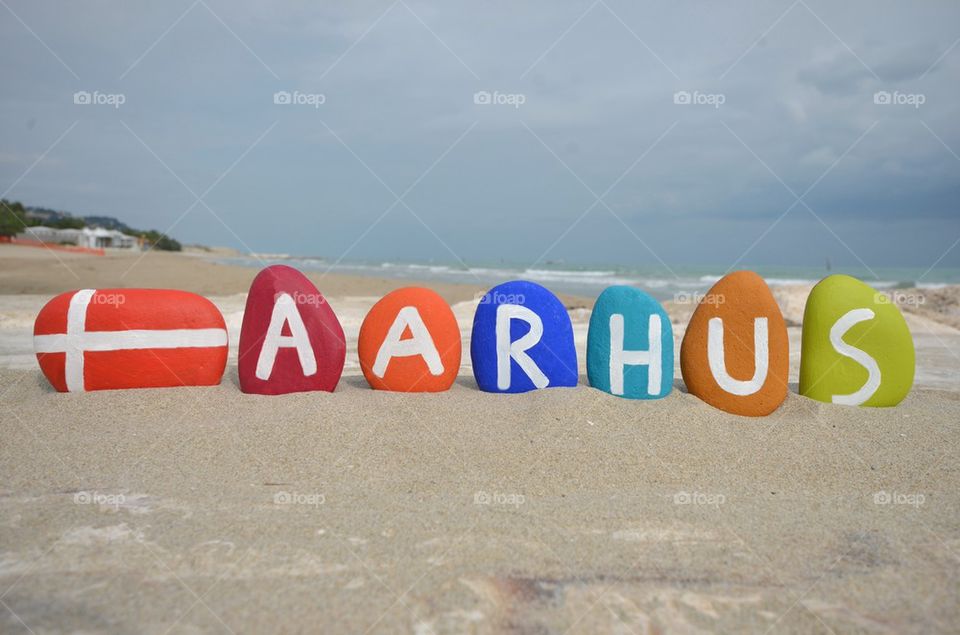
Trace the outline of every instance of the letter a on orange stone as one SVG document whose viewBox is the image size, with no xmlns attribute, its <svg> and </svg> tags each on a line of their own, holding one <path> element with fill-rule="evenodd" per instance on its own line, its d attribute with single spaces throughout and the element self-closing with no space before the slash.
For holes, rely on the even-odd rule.
<svg viewBox="0 0 960 635">
<path fill-rule="evenodd" d="M 401 392 L 437 392 L 449 389 L 455 379 L 460 367 L 462 348 L 460 331 L 451 309 L 439 295 L 429 289 L 410 287 L 393 291 L 376 303 L 365 318 L 360 330 L 358 350 L 362 372 L 371 386 L 376 389 Z"/>
</svg>

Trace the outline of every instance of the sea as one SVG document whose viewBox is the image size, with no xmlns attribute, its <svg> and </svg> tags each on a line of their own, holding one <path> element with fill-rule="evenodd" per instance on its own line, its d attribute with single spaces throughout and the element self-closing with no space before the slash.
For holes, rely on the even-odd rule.
<svg viewBox="0 0 960 635">
<path fill-rule="evenodd" d="M 322 272 L 426 282 L 460 283 L 489 287 L 506 281 L 521 279 L 537 282 L 555 292 L 595 298 L 609 285 L 626 285 L 641 288 L 661 301 L 674 300 L 705 291 L 729 271 L 720 266 L 659 266 L 638 267 L 617 265 L 599 265 L 581 266 L 560 262 L 542 264 L 533 268 L 507 262 L 467 264 L 401 262 L 351 261 L 280 254 L 252 254 L 247 256 L 219 259 L 223 263 L 258 268 L 272 264 L 284 264 L 309 272 Z M 821 265 L 817 267 L 793 267 L 775 266 L 750 268 L 762 276 L 770 286 L 784 285 L 813 284 L 829 274 L 841 273 L 857 277 L 877 289 L 922 288 L 928 289 L 960 284 L 960 268 L 901 268 L 829 267 Z"/>
</svg>

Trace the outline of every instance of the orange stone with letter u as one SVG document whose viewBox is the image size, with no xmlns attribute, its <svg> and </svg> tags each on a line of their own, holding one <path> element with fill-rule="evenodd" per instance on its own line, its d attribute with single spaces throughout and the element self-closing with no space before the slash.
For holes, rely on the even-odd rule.
<svg viewBox="0 0 960 635">
<path fill-rule="evenodd" d="M 718 281 L 702 299 L 690 320 L 682 342 L 680 358 L 682 376 L 689 392 L 716 408 L 735 414 L 750 416 L 763 416 L 775 411 L 785 399 L 788 391 L 789 343 L 786 326 L 781 312 L 765 281 L 756 273 L 749 271 L 736 271 Z"/>
<path fill-rule="evenodd" d="M 459 371 L 462 351 L 461 334 L 455 317 L 450 307 L 436 292 L 426 288 L 408 287 L 393 291 L 376 303 L 364 319 L 359 334 L 358 351 L 362 372 L 373 389 L 401 392 L 441 392 L 451 387 Z"/>
</svg>

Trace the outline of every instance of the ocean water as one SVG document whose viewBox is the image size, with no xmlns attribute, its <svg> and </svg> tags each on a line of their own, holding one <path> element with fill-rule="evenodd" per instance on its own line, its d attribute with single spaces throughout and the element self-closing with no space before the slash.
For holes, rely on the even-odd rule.
<svg viewBox="0 0 960 635">
<path fill-rule="evenodd" d="M 249 256 L 221 259 L 224 263 L 258 268 L 271 264 L 286 264 L 305 271 L 338 273 L 415 281 L 461 283 L 490 287 L 502 282 L 518 279 L 534 281 L 556 292 L 594 298 L 607 287 L 613 285 L 628 285 L 643 289 L 661 301 L 681 298 L 686 294 L 702 293 L 727 272 L 723 267 L 688 266 L 670 267 L 577 266 L 561 263 L 542 264 L 534 268 L 508 263 L 459 265 L 455 264 L 398 262 L 336 261 L 318 257 L 302 257 L 279 254 L 254 254 Z M 928 271 L 922 268 L 877 268 L 835 267 L 830 270 L 822 267 L 763 267 L 753 268 L 771 285 L 812 284 L 832 273 L 844 273 L 861 279 L 877 289 L 916 288 L 931 288 L 960 283 L 960 269 L 938 268 Z"/>
</svg>

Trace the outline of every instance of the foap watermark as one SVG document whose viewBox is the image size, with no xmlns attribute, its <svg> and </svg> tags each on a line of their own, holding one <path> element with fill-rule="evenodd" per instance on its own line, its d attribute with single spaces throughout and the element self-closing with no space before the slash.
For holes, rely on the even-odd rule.
<svg viewBox="0 0 960 635">
<path fill-rule="evenodd" d="M 926 301 L 924 294 L 907 293 L 896 291 L 888 291 L 886 292 L 876 292 L 874 300 L 878 304 L 894 304 L 899 306 L 914 307 L 922 306 Z"/>
<path fill-rule="evenodd" d="M 525 94 L 519 93 L 504 93 L 497 91 L 490 92 L 488 91 L 479 91 L 473 94 L 473 100 L 475 105 L 505 105 L 512 106 L 517 109 L 526 103 L 526 98 Z"/>
<path fill-rule="evenodd" d="M 117 109 L 126 102 L 126 96 L 122 93 L 103 93 L 99 91 L 78 91 L 73 94 L 73 103 L 76 105 L 95 105 L 100 106 L 102 105 L 111 106 Z"/>
<path fill-rule="evenodd" d="M 308 305 L 318 307 L 327 303 L 325 299 L 320 293 L 306 293 L 295 291 L 293 293 L 281 292 L 276 293 L 274 297 L 274 304 L 282 296 L 289 296 L 297 306 Z"/>
<path fill-rule="evenodd" d="M 525 294 L 506 294 L 499 292 L 489 292 L 487 293 L 478 293 L 473 297 L 480 304 L 506 304 L 525 305 Z"/>
<path fill-rule="evenodd" d="M 495 491 L 491 493 L 481 490 L 474 493 L 474 505 L 490 505 L 511 506 L 518 508 L 525 503 L 525 495 L 518 493 L 503 493 Z"/>
<path fill-rule="evenodd" d="M 874 104 L 879 105 L 911 106 L 918 110 L 926 101 L 926 96 L 922 93 L 907 93 L 896 90 L 891 92 L 886 90 L 874 93 L 873 98 Z"/>
<path fill-rule="evenodd" d="M 693 305 L 706 304 L 716 306 L 722 306 L 725 302 L 725 296 L 722 294 L 704 294 L 696 292 L 679 292 L 674 294 L 674 303 L 684 305 Z"/>
<path fill-rule="evenodd" d="M 273 98 L 273 104 L 278 105 L 310 106 L 317 109 L 326 102 L 326 98 L 324 94 L 318 93 L 304 93 L 296 90 L 294 91 L 279 91 L 274 93 Z"/>
<path fill-rule="evenodd" d="M 90 300 L 90 305 L 102 305 L 113 306 L 114 308 L 118 308 L 125 303 L 125 294 L 121 293 L 108 293 L 98 292 L 93 295 Z"/>
<path fill-rule="evenodd" d="M 894 491 L 890 492 L 882 490 L 873 494 L 873 502 L 877 505 L 909 505 L 915 507 L 919 507 L 925 503 L 925 495 L 921 493 L 902 493 Z"/>
<path fill-rule="evenodd" d="M 279 491 L 274 494 L 273 499 L 274 504 L 278 506 L 286 506 L 299 505 L 319 507 L 321 505 L 325 504 L 325 495 L 321 493 L 306 493 Z"/>
<path fill-rule="evenodd" d="M 673 98 L 674 105 L 700 105 L 711 106 L 717 109 L 725 103 L 726 99 L 725 94 L 721 93 L 705 93 L 697 90 L 691 91 L 682 90 L 674 93 Z"/>
<path fill-rule="evenodd" d="M 125 503 L 126 497 L 122 494 L 110 494 L 93 491 L 81 491 L 75 493 L 73 497 L 73 502 L 78 505 L 96 505 L 99 507 L 111 507 L 116 510 Z"/>
<path fill-rule="evenodd" d="M 712 493 L 695 491 L 691 492 L 683 491 L 673 494 L 673 501 L 675 505 L 686 505 L 709 506 L 718 507 L 725 503 L 726 499 L 725 495 L 718 493 Z"/>
</svg>

